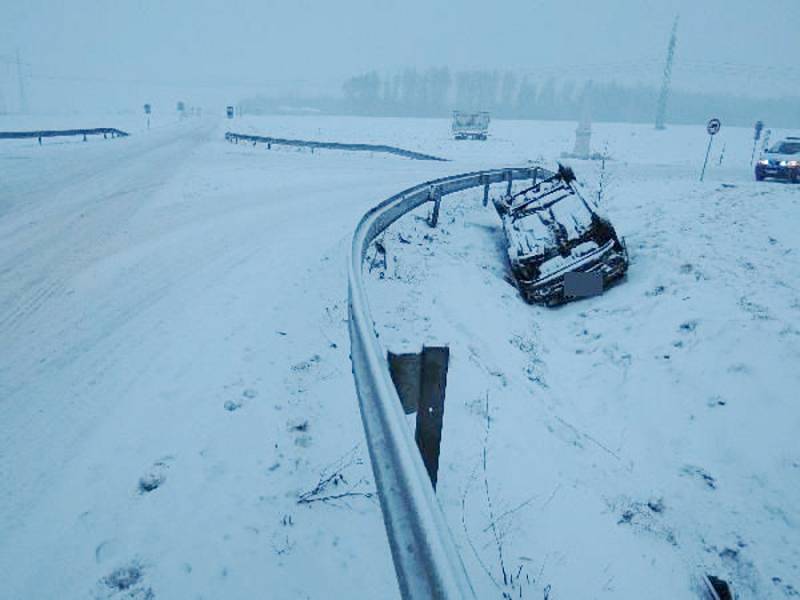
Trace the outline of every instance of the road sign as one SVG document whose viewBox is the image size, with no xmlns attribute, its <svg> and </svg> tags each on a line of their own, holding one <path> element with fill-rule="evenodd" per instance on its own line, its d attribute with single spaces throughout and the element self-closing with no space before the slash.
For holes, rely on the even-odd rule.
<svg viewBox="0 0 800 600">
<path fill-rule="evenodd" d="M 713 138 L 719 131 L 721 127 L 721 123 L 719 119 L 713 117 L 707 124 L 706 128 L 709 135 L 709 141 L 700 178 L 701 183 L 704 179 L 704 176 L 713 139 Z"/>
<path fill-rule="evenodd" d="M 148 104 L 144 104 L 144 111 L 147 115 L 151 114 L 151 106 L 148 102 Z"/>
<path fill-rule="evenodd" d="M 227 106 L 226 109 L 226 114 L 228 119 L 233 119 L 234 117 L 234 107 L 232 106 Z"/>
</svg>

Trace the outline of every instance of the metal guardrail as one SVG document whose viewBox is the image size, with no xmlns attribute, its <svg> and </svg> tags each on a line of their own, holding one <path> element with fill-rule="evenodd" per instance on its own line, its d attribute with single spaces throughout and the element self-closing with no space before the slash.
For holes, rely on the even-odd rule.
<svg viewBox="0 0 800 600">
<path fill-rule="evenodd" d="M 539 167 L 520 167 L 467 173 L 429 181 L 396 194 L 374 207 L 364 215 L 355 230 L 348 270 L 349 306 L 349 325 L 352 365 L 370 457 L 400 590 L 404 599 L 475 599 L 475 594 L 437 499 L 410 429 L 406 423 L 403 408 L 391 378 L 386 351 L 377 338 L 362 276 L 364 259 L 372 241 L 399 218 L 428 201 L 438 202 L 443 196 L 474 187 L 484 186 L 484 203 L 487 199 L 489 185 L 504 182 L 510 187 L 514 180 L 545 178 L 554 174 Z"/>
<path fill-rule="evenodd" d="M 112 137 L 128 137 L 129 133 L 113 128 L 95 128 L 91 129 L 50 130 L 28 131 L 6 132 L 0 131 L 0 139 L 17 139 L 38 138 L 40 145 L 42 138 L 53 137 L 69 137 L 82 135 L 85 141 L 87 135 L 102 135 L 105 137 L 110 134 Z"/>
<path fill-rule="evenodd" d="M 393 146 L 366 144 L 351 144 L 332 142 L 324 142 L 288 139 L 242 134 L 227 131 L 224 138 L 237 144 L 239 140 L 255 143 L 260 143 L 301 147 L 316 148 L 334 150 L 379 152 L 392 154 L 417 160 L 447 161 L 447 159 L 407 150 Z"/>
</svg>

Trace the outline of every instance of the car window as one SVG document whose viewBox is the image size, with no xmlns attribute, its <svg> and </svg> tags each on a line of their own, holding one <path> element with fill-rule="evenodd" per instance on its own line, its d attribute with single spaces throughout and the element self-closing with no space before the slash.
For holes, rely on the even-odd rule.
<svg viewBox="0 0 800 600">
<path fill-rule="evenodd" d="M 800 153 L 800 142 L 779 142 L 770 149 L 770 153 L 792 154 Z"/>
</svg>

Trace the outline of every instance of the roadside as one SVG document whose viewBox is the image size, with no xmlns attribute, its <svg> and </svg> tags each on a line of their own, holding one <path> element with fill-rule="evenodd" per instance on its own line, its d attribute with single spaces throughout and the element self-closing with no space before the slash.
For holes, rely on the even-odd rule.
<svg viewBox="0 0 800 600">
<path fill-rule="evenodd" d="M 608 597 L 636 597 L 644 588 L 663 598 L 686 597 L 701 569 L 730 579 L 746 597 L 791 597 L 800 573 L 797 471 L 800 459 L 793 439 L 800 419 L 792 396 L 799 379 L 793 366 L 800 355 L 800 274 L 796 235 L 797 187 L 757 184 L 743 175 L 700 186 L 693 171 L 680 165 L 608 162 L 606 207 L 618 232 L 626 237 L 632 262 L 627 280 L 604 295 L 552 309 L 526 305 L 519 297 L 507 269 L 499 218 L 480 204 L 481 192 L 464 192 L 445 201 L 438 229 L 427 227 L 424 207 L 399 221 L 384 235 L 371 270 L 369 294 L 382 342 L 393 351 L 418 350 L 422 344 L 450 344 L 451 357 L 438 494 L 481 598 L 506 591 L 513 597 Z M 586 194 L 596 191 L 598 164 L 579 162 L 576 172 L 586 174 Z"/>
</svg>

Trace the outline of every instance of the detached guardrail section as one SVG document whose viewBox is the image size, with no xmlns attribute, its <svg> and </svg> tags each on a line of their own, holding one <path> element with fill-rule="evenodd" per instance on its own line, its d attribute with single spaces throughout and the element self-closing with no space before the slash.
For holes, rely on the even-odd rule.
<svg viewBox="0 0 800 600">
<path fill-rule="evenodd" d="M 225 139 L 236 144 L 240 141 L 255 143 L 264 143 L 270 148 L 272 144 L 300 147 L 349 151 L 376 152 L 387 153 L 417 160 L 448 161 L 447 159 L 386 145 L 360 144 L 350 144 L 334 142 L 323 142 L 277 138 L 226 132 Z"/>
<path fill-rule="evenodd" d="M 83 136 L 83 141 L 86 141 L 88 135 L 103 135 L 105 139 L 110 134 L 112 138 L 117 137 L 128 137 L 129 133 L 113 128 L 94 128 L 92 129 L 49 130 L 31 131 L 7 132 L 0 132 L 0 139 L 16 139 L 37 138 L 40 145 L 42 142 L 42 138 L 57 137 L 62 137 Z"/>
<path fill-rule="evenodd" d="M 537 166 L 483 171 L 451 176 L 423 183 L 394 195 L 373 208 L 363 216 L 355 230 L 348 270 L 349 306 L 349 326 L 352 366 L 374 475 L 399 586 L 403 598 L 416 600 L 441 599 L 475 599 L 475 594 L 435 494 L 415 441 L 407 424 L 398 394 L 391 378 L 386 350 L 379 342 L 369 308 L 362 272 L 365 256 L 372 241 L 399 218 L 427 202 L 433 202 L 434 224 L 441 197 L 464 190 L 484 186 L 483 203 L 487 204 L 490 184 L 506 183 L 510 192 L 513 181 L 529 179 L 535 181 L 554 174 Z"/>
</svg>

